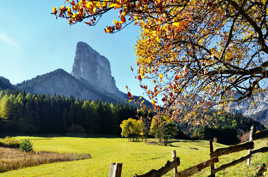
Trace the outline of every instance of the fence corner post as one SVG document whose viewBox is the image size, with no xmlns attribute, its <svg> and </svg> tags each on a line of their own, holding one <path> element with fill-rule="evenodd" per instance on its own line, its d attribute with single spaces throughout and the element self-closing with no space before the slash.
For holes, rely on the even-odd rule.
<svg viewBox="0 0 268 177">
<path fill-rule="evenodd" d="M 210 159 L 212 160 L 211 167 L 211 173 L 209 177 L 215 177 L 215 167 L 212 154 L 214 152 L 213 143 L 213 139 L 210 139 L 209 144 L 210 142 Z"/>
<path fill-rule="evenodd" d="M 109 174 L 109 177 L 121 177 L 122 171 L 122 163 L 112 163 Z"/>
<path fill-rule="evenodd" d="M 174 177 L 176 177 L 178 172 L 177 165 L 178 167 L 177 159 L 176 150 L 173 150 L 172 153 L 172 157 L 175 164 L 174 171 Z"/>
<path fill-rule="evenodd" d="M 247 141 L 252 142 L 253 140 L 253 138 L 254 126 L 251 126 L 249 134 L 249 140 Z M 247 165 L 250 166 L 251 164 L 251 155 L 252 149 L 249 149 L 248 153 L 250 156 L 247 160 Z"/>
</svg>

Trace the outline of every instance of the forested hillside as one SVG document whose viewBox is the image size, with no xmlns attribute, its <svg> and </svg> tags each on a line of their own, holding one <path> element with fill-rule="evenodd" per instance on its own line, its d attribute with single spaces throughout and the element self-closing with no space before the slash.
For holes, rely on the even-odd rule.
<svg viewBox="0 0 268 177">
<path fill-rule="evenodd" d="M 125 104 L 117 104 L 94 101 L 78 100 L 74 98 L 59 96 L 37 95 L 14 91 L 0 91 L 0 132 L 2 136 L 19 135 L 21 134 L 26 135 L 50 135 L 57 134 L 68 135 L 103 135 L 120 136 L 121 132 L 120 125 L 121 122 L 131 117 L 136 118 L 142 116 L 133 105 Z M 205 124 L 196 124 L 182 119 L 178 122 L 176 122 L 179 132 L 175 137 L 180 138 L 209 139 L 214 137 L 218 138 L 219 142 L 227 144 L 233 144 L 239 142 L 239 137 L 249 130 L 250 126 L 254 125 L 257 130 L 264 129 L 264 126 L 252 119 L 246 118 L 241 115 L 233 115 L 229 113 L 221 113 L 213 111 L 205 113 L 199 116 L 205 116 L 207 120 Z M 143 119 L 147 119 L 148 123 L 151 124 L 152 116 L 143 117 Z"/>
<path fill-rule="evenodd" d="M 96 134 L 120 135 L 121 131 L 119 125 L 121 121 L 128 118 L 136 115 L 136 110 L 133 106 L 91 101 L 80 101 L 73 98 L 70 98 L 58 96 L 36 95 L 17 92 L 1 91 L 0 94 L 0 133 L 9 135 L 12 134 L 56 134 L 75 133 Z"/>
</svg>

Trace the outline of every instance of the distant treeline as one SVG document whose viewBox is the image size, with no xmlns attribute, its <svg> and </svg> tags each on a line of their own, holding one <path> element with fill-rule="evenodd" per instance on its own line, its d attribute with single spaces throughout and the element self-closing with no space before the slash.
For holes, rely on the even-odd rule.
<svg viewBox="0 0 268 177">
<path fill-rule="evenodd" d="M 120 126 L 121 121 L 127 119 L 136 115 L 136 108 L 130 105 L 124 105 L 100 102 L 96 101 L 83 101 L 60 96 L 37 95 L 11 91 L 0 91 L 0 132 L 2 135 L 7 134 L 25 134 L 29 135 L 34 134 L 59 134 L 74 133 L 92 135 L 100 134 L 111 135 L 120 135 L 121 131 Z"/>
<path fill-rule="evenodd" d="M 238 114 L 233 114 L 219 110 L 209 110 L 211 111 L 204 112 L 202 115 L 203 117 L 206 121 L 206 123 L 202 125 L 194 125 L 189 122 L 180 123 L 179 126 L 182 131 L 192 139 L 208 139 L 217 138 L 217 141 L 224 144 L 235 144 L 240 142 L 241 138 L 241 136 L 245 135 L 250 129 L 250 128 L 253 124 L 255 131 L 260 130 L 264 130 L 265 128 L 262 124 L 252 119 L 242 116 L 244 115 Z"/>
<path fill-rule="evenodd" d="M 0 136 L 25 135 L 94 135 L 101 135 L 120 136 L 121 132 L 120 124 L 124 119 L 141 117 L 140 112 L 137 113 L 137 108 L 132 105 L 126 104 L 115 104 L 96 101 L 85 101 L 67 97 L 42 95 L 31 94 L 13 91 L 0 91 Z M 178 132 L 174 137 L 178 138 L 195 139 L 209 139 L 217 137 L 219 142 L 226 144 L 234 144 L 239 142 L 239 138 L 246 132 L 249 130 L 251 125 L 255 126 L 256 130 L 260 130 L 264 129 L 264 126 L 257 122 L 251 119 L 243 117 L 242 115 L 233 115 L 229 113 L 219 113 L 216 111 L 209 111 L 201 115 L 207 119 L 207 123 L 203 125 L 199 125 L 191 124 L 191 122 L 175 122 Z M 154 114 L 151 114 L 148 122 L 149 128 Z"/>
</svg>

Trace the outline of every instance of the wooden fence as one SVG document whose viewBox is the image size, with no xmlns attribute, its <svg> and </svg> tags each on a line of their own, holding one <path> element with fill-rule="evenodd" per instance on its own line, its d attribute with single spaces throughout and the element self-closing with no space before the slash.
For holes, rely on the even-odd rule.
<svg viewBox="0 0 268 177">
<path fill-rule="evenodd" d="M 268 130 L 263 131 L 253 134 L 253 127 L 251 127 L 249 138 L 249 141 L 245 143 L 232 146 L 224 148 L 221 148 L 214 150 L 213 143 L 212 139 L 210 142 L 210 159 L 206 161 L 200 163 L 196 165 L 179 172 L 177 168 L 180 164 L 180 159 L 176 155 L 176 151 L 172 151 L 172 155 L 173 161 L 167 161 L 164 166 L 157 170 L 154 169 L 144 174 L 140 175 L 136 175 L 133 177 L 161 177 L 170 171 L 174 169 L 174 177 L 186 177 L 191 176 L 199 172 L 208 167 L 210 167 L 210 177 L 215 177 L 217 172 L 218 172 L 247 160 L 247 164 L 250 165 L 251 163 L 251 158 L 253 154 L 260 153 L 268 152 L 268 147 L 263 147 L 259 149 L 254 150 L 254 144 L 253 139 L 255 140 L 268 137 Z M 219 162 L 219 157 L 225 155 L 241 151 L 243 150 L 249 150 L 247 155 L 228 163 L 215 168 L 215 163 Z M 121 177 L 122 168 L 122 164 L 118 163 L 113 163 L 108 177 Z M 256 176 L 261 176 L 266 170 L 266 165 L 264 164 L 258 172 Z"/>
</svg>

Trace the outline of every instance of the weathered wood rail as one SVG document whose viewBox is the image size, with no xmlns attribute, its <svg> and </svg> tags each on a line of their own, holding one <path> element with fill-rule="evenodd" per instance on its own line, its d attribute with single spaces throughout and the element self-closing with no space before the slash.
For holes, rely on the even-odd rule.
<svg viewBox="0 0 268 177">
<path fill-rule="evenodd" d="M 153 169 L 146 173 L 141 175 L 134 175 L 134 177 L 161 177 L 170 171 L 174 169 L 174 177 L 186 177 L 191 176 L 201 171 L 206 168 L 210 167 L 210 177 L 215 177 L 217 172 L 221 171 L 227 168 L 231 167 L 244 161 L 248 159 L 248 166 L 251 162 L 251 158 L 253 154 L 262 153 L 268 152 L 268 147 L 264 147 L 254 150 L 254 144 L 253 140 L 264 138 L 268 138 L 268 130 L 266 130 L 253 134 L 253 126 L 250 131 L 249 141 L 245 143 L 232 146 L 225 148 L 221 148 L 214 150 L 213 143 L 212 139 L 210 142 L 210 159 L 206 161 L 200 163 L 196 165 L 179 172 L 177 168 L 180 164 L 180 159 L 176 155 L 176 151 L 172 151 L 172 161 L 167 161 L 164 166 L 157 170 Z M 227 163 L 215 168 L 215 163 L 219 162 L 219 157 L 225 155 L 231 154 L 237 152 L 243 151 L 244 150 L 249 150 L 248 154 L 237 159 L 231 162 Z M 123 164 L 119 164 L 119 170 L 116 170 L 115 164 L 113 164 L 111 170 L 109 177 L 121 177 L 122 165 Z M 256 176 L 261 176 L 267 168 L 265 163 L 258 172 Z"/>
<path fill-rule="evenodd" d="M 133 177 L 160 177 L 164 175 L 173 169 L 177 167 L 180 163 L 180 159 L 176 157 L 176 159 L 171 162 L 169 161 L 167 161 L 165 165 L 159 169 L 158 170 L 154 170 L 154 169 L 150 171 L 149 172 L 142 175 L 136 175 Z"/>
<path fill-rule="evenodd" d="M 211 153 L 211 156 L 214 157 L 218 157 L 224 155 L 226 155 L 237 152 L 244 150 L 253 149 L 254 145 L 254 143 L 252 142 L 248 142 L 246 143 L 237 145 L 228 147 L 226 148 L 220 148 Z"/>
<path fill-rule="evenodd" d="M 216 158 L 212 159 L 211 159 L 204 162 L 202 162 L 194 166 L 184 170 L 176 174 L 175 173 L 175 177 L 183 177 L 192 176 L 192 175 L 197 173 L 208 167 L 212 165 L 213 163 L 218 162 L 218 159 Z"/>
</svg>

